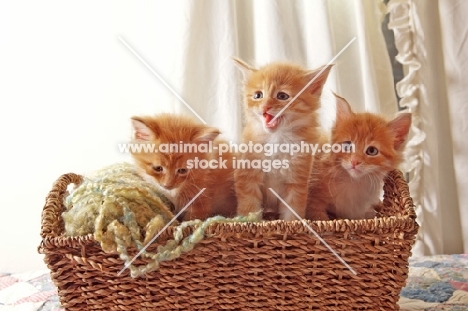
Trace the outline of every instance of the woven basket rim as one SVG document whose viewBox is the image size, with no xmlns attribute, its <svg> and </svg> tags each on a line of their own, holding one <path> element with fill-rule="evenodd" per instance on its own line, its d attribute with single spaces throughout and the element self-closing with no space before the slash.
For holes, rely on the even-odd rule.
<svg viewBox="0 0 468 311">
<path fill-rule="evenodd" d="M 407 185 L 400 170 L 394 170 L 387 175 L 386 180 L 393 180 L 398 186 L 399 195 L 404 203 L 404 212 L 399 215 L 378 217 L 370 219 L 360 219 L 356 220 L 342 219 L 323 221 L 304 220 L 317 234 L 340 233 L 356 234 L 378 232 L 414 232 L 418 227 L 414 205 L 409 193 Z M 60 215 L 64 211 L 63 201 L 68 185 L 73 184 L 77 185 L 82 182 L 83 176 L 73 173 L 68 173 L 61 176 L 57 179 L 47 197 L 42 216 L 41 237 L 43 238 L 39 249 L 61 246 L 83 246 L 98 243 L 91 234 L 83 236 L 65 236 L 63 222 Z M 262 236 L 296 234 L 313 234 L 305 224 L 299 220 L 290 221 L 278 220 L 246 223 L 237 222 L 233 223 L 215 223 L 207 227 L 205 231 L 206 236 L 226 237 L 241 234 L 245 236 Z M 170 226 L 159 236 L 158 241 L 163 241 L 172 237 L 176 226 Z M 384 204 L 387 196 L 396 196 L 384 187 Z M 189 232 L 194 228 L 188 228 Z"/>
</svg>

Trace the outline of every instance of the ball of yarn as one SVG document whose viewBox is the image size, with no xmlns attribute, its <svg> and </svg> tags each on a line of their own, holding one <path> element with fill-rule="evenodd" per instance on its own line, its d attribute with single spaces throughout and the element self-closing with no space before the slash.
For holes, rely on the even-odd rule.
<svg viewBox="0 0 468 311">
<path fill-rule="evenodd" d="M 126 247 L 135 246 L 148 240 L 175 216 L 171 213 L 172 204 L 153 185 L 147 182 L 139 176 L 133 165 L 126 163 L 119 163 L 104 168 L 84 178 L 83 182 L 65 198 L 65 206 L 67 210 L 62 215 L 65 226 L 65 234 L 71 236 L 82 236 L 92 233 L 105 252 L 113 252 L 117 250 L 116 240 L 122 241 Z"/>
</svg>

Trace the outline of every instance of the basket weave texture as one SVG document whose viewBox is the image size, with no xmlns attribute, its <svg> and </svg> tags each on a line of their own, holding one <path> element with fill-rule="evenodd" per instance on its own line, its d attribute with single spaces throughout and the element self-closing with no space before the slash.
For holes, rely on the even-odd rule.
<svg viewBox="0 0 468 311">
<path fill-rule="evenodd" d="M 93 236 L 69 237 L 64 235 L 64 225 L 61 214 L 64 210 L 63 202 L 68 184 L 80 184 L 82 176 L 72 173 L 63 175 L 56 181 L 47 197 L 42 216 L 41 241 L 39 252 L 45 255 L 44 261 L 51 271 L 51 277 L 58 288 L 61 304 L 67 310 L 225 310 L 399 310 L 397 302 L 408 273 L 408 261 L 418 228 L 413 202 L 409 195 L 408 186 L 401 173 L 395 169 L 386 177 L 384 187 L 384 198 L 378 218 L 361 220 L 306 221 L 358 274 L 353 274 L 299 221 L 288 222 L 280 220 L 255 223 L 239 223 L 215 224 L 206 229 L 206 237 L 190 252 L 173 261 L 161 263 L 159 270 L 138 278 L 131 278 L 128 269 L 118 276 L 123 267 L 123 263 L 118 254 L 105 254 Z M 157 246 L 172 238 L 174 228 L 170 227 L 147 249 L 154 252 Z M 137 265 L 147 264 L 145 259 L 139 258 L 133 263 Z M 188 228 L 185 234 L 190 234 L 192 228 Z"/>
</svg>

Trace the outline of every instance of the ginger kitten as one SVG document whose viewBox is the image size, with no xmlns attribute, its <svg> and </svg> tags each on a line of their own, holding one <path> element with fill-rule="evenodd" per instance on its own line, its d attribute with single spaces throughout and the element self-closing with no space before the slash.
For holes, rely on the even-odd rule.
<svg viewBox="0 0 468 311">
<path fill-rule="evenodd" d="M 327 220 L 331 218 L 346 219 L 360 219 L 371 218 L 375 216 L 374 206 L 380 203 L 380 195 L 383 185 L 383 180 L 387 173 L 396 168 L 402 162 L 402 154 L 411 125 L 411 113 L 402 113 L 389 122 L 377 114 L 367 113 L 354 113 L 349 104 L 344 98 L 337 96 L 336 121 L 331 134 L 331 144 L 339 144 L 347 149 L 337 153 L 317 154 L 314 168 L 310 182 L 306 218 L 314 220 Z M 350 144 L 354 144 L 354 150 Z"/>
<path fill-rule="evenodd" d="M 148 116 L 132 117 L 132 123 L 134 132 L 133 143 L 147 143 L 162 146 L 172 144 L 187 146 L 191 146 L 192 150 L 188 149 L 184 150 L 162 150 L 166 152 L 133 152 L 132 154 L 139 172 L 143 178 L 159 187 L 163 193 L 175 206 L 174 214 L 178 213 L 191 199 L 197 195 L 202 188 L 206 188 L 204 192 L 188 207 L 183 215 L 182 220 L 204 219 L 210 216 L 219 215 L 230 217 L 235 216 L 237 203 L 234 188 L 232 162 L 232 155 L 228 153 L 222 154 L 222 162 L 216 150 L 205 150 L 202 146 L 207 147 L 211 142 L 215 148 L 221 141 L 217 136 L 221 133 L 218 129 L 201 124 L 186 116 L 171 114 L 162 114 L 154 116 Z M 212 168 L 201 165 L 196 165 L 197 158 L 199 164 L 204 160 L 213 162 Z"/>
<path fill-rule="evenodd" d="M 258 143 L 263 145 L 268 144 L 316 143 L 319 135 L 318 112 L 322 89 L 332 66 L 323 67 L 315 70 L 306 70 L 297 65 L 286 63 L 272 63 L 256 70 L 239 59 L 234 59 L 244 76 L 244 107 L 246 123 L 242 136 L 242 143 Z M 235 183 L 238 202 L 238 215 L 246 215 L 251 212 L 263 211 L 263 215 L 275 215 L 284 220 L 293 220 L 297 218 L 290 211 L 268 188 L 271 188 L 291 207 L 302 217 L 305 216 L 307 197 L 307 182 L 311 171 L 313 159 L 310 152 L 297 153 L 292 156 L 286 153 L 278 152 L 270 156 L 260 153 L 251 152 L 239 154 L 240 160 L 256 161 L 276 161 L 283 164 L 268 172 L 257 168 L 238 168 L 235 172 Z M 280 114 L 280 112 L 312 79 L 316 80 Z M 273 121 L 274 116 L 279 117 Z"/>
</svg>

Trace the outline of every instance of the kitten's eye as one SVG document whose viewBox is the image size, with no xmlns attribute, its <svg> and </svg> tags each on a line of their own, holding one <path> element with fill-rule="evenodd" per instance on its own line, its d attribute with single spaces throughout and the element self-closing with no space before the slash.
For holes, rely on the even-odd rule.
<svg viewBox="0 0 468 311">
<path fill-rule="evenodd" d="M 370 156 L 375 156 L 379 153 L 378 149 L 372 146 L 369 146 L 366 150 L 366 154 Z"/>
<path fill-rule="evenodd" d="M 184 168 L 181 168 L 177 169 L 177 174 L 182 175 L 186 175 L 188 173 L 188 169 Z"/>
<path fill-rule="evenodd" d="M 257 93 L 256 91 L 253 97 L 255 99 L 259 99 L 263 98 L 263 93 L 261 91 L 257 91 Z"/>
<path fill-rule="evenodd" d="M 285 100 L 289 99 L 290 96 L 287 94 L 283 92 L 279 92 L 277 95 L 277 99 L 281 100 Z"/>
<path fill-rule="evenodd" d="M 153 171 L 154 171 L 158 173 L 162 173 L 164 169 L 163 168 L 162 166 L 152 166 Z"/>
</svg>

